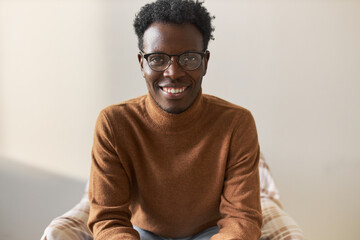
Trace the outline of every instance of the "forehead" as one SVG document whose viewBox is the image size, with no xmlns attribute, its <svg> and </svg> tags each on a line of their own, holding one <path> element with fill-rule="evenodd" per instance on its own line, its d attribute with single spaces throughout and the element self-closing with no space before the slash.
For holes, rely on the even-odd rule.
<svg viewBox="0 0 360 240">
<path fill-rule="evenodd" d="M 148 53 L 153 52 L 164 52 L 170 54 L 177 54 L 186 51 L 202 51 L 203 46 L 202 35 L 200 31 L 194 25 L 189 23 L 183 24 L 161 23 L 153 23 L 148 27 L 144 33 L 143 40 L 143 50 Z"/>
</svg>

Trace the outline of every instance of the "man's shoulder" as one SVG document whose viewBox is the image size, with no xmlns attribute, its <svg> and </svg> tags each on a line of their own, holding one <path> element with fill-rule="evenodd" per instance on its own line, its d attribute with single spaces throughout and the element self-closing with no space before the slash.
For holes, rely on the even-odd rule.
<svg viewBox="0 0 360 240">
<path fill-rule="evenodd" d="M 241 106 L 235 104 L 223 99 L 212 95 L 206 94 L 204 94 L 204 98 L 207 104 L 209 104 L 211 108 L 210 109 L 214 110 L 230 112 L 242 115 L 251 115 L 251 111 Z"/>
<path fill-rule="evenodd" d="M 145 100 L 145 99 L 147 95 L 144 95 L 131 99 L 115 104 L 108 106 L 102 110 L 102 113 L 106 114 L 112 116 L 110 115 L 126 114 L 130 112 L 137 111 L 135 112 L 141 111 L 142 108 L 144 108 Z"/>
<path fill-rule="evenodd" d="M 209 95 L 205 95 L 205 100 L 208 105 L 207 109 L 209 111 L 207 115 L 211 117 L 215 121 L 214 119 L 219 122 L 228 124 L 228 126 L 232 126 L 236 129 L 245 129 L 254 128 L 255 124 L 255 120 L 250 110 L 215 96 Z"/>
</svg>

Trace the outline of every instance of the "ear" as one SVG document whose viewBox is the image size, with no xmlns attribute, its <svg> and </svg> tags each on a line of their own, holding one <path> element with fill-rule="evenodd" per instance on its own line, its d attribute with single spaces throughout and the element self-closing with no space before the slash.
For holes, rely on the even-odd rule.
<svg viewBox="0 0 360 240">
<path fill-rule="evenodd" d="M 204 71 L 203 76 L 205 76 L 207 71 L 208 62 L 210 58 L 210 51 L 206 50 L 204 58 Z"/>
<path fill-rule="evenodd" d="M 138 56 L 138 60 L 140 67 L 143 77 L 145 77 L 144 73 L 143 62 L 144 64 L 144 59 L 140 53 L 138 53 L 137 58 Z"/>
</svg>

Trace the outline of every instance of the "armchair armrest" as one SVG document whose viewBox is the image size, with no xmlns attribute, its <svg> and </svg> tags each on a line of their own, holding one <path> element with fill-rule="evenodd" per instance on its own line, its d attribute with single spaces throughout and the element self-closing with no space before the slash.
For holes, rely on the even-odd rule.
<svg viewBox="0 0 360 240">
<path fill-rule="evenodd" d="M 93 238 L 87 226 L 87 224 L 89 213 L 88 187 L 88 184 L 87 184 L 84 195 L 79 203 L 70 210 L 64 214 L 52 220 L 52 221 L 45 230 L 41 240 L 92 240 Z"/>
<path fill-rule="evenodd" d="M 265 160 L 263 155 L 261 154 L 259 163 L 259 167 L 261 198 L 261 203 L 263 219 L 263 224 L 261 230 L 262 234 L 260 240 L 301 240 L 305 239 L 303 232 L 293 219 L 283 210 L 280 200 L 280 195 L 278 189 L 272 176 L 269 168 Z"/>
<path fill-rule="evenodd" d="M 304 240 L 305 238 L 303 232 L 297 224 L 276 202 L 271 199 L 267 198 L 262 198 L 261 201 L 262 210 L 263 218 L 263 224 L 261 230 L 261 238 L 258 240 Z"/>
</svg>

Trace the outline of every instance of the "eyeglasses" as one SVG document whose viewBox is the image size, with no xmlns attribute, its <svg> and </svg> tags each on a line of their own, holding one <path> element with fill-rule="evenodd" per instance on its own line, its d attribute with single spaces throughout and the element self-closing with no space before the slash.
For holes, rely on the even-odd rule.
<svg viewBox="0 0 360 240">
<path fill-rule="evenodd" d="M 183 54 L 175 55 L 171 55 L 164 53 L 153 53 L 145 54 L 144 52 L 140 51 L 140 53 L 146 60 L 149 66 L 152 70 L 157 71 L 159 72 L 164 71 L 170 66 L 172 62 L 171 58 L 174 57 L 172 56 L 177 57 L 177 61 L 178 63 L 184 70 L 189 71 L 196 70 L 200 66 L 205 55 L 205 52 L 192 52 L 192 51 L 181 53 Z"/>
</svg>

